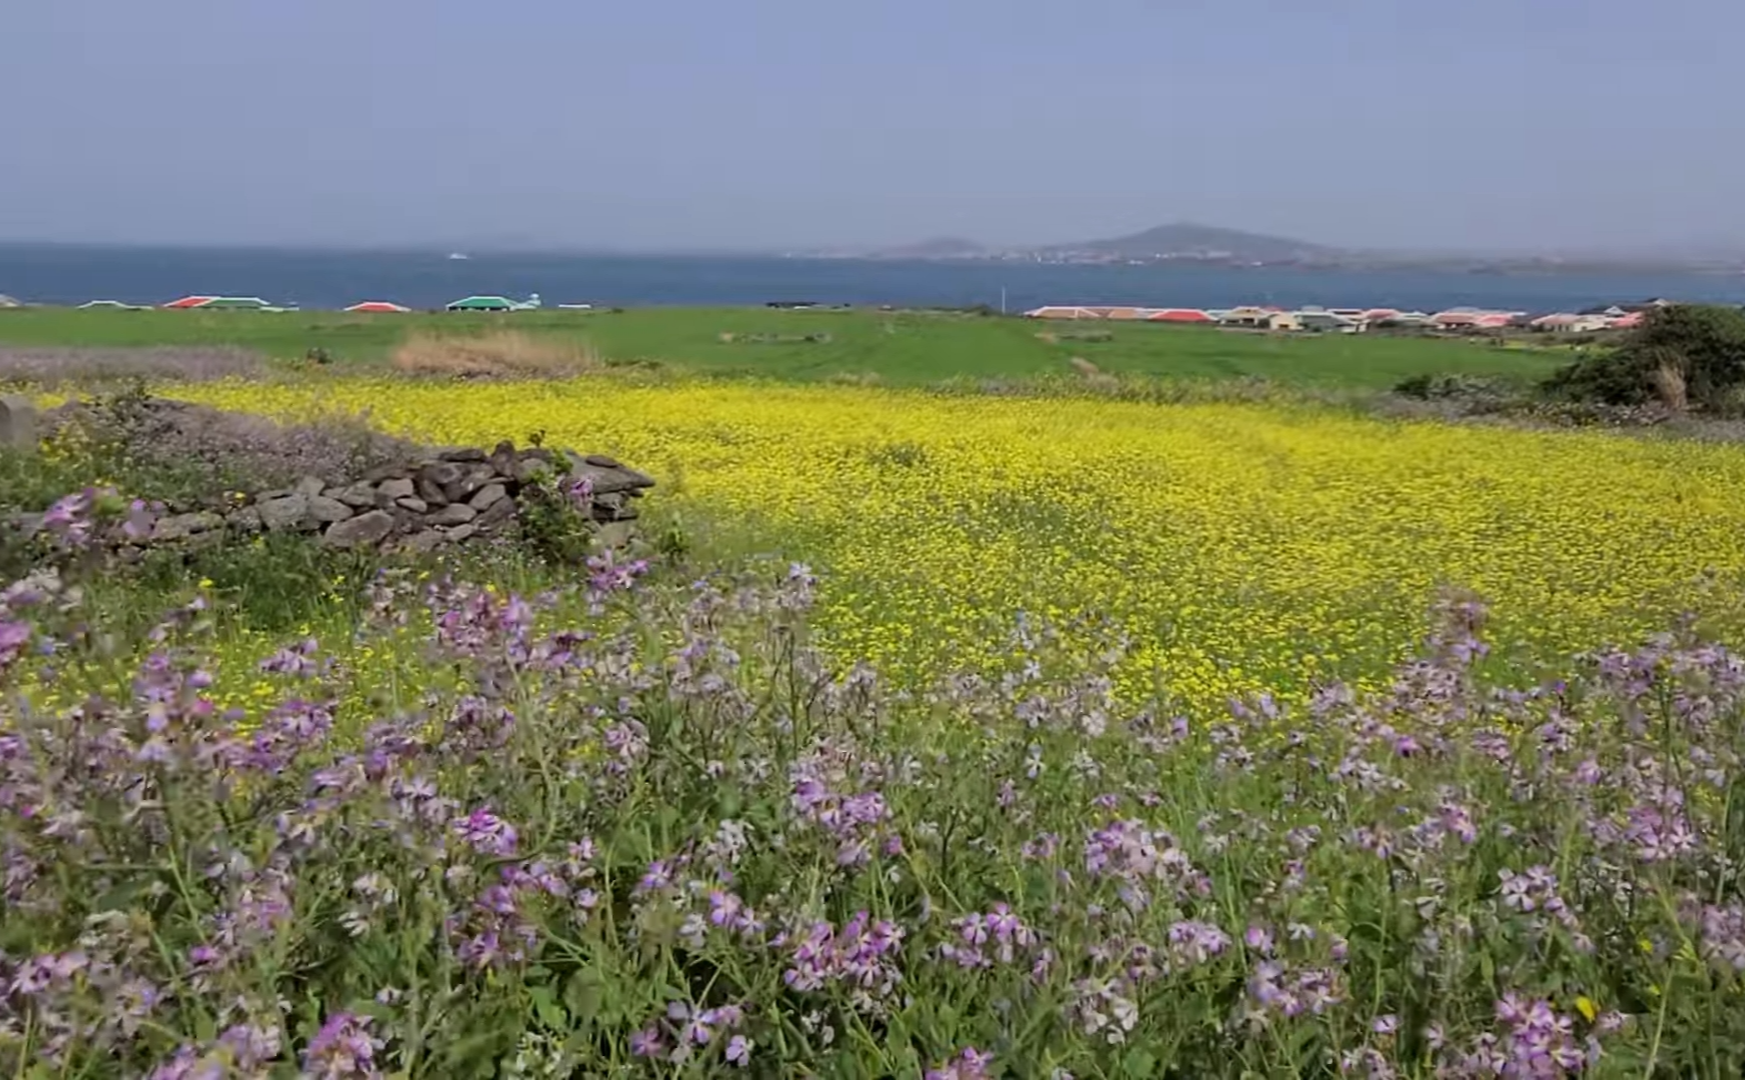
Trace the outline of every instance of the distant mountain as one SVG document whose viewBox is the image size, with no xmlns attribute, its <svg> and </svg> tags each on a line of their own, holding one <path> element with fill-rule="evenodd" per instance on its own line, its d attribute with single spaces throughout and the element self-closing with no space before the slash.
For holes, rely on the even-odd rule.
<svg viewBox="0 0 1745 1080">
<path fill-rule="evenodd" d="M 1352 252 L 1297 240 L 1191 223 L 1173 223 L 1128 236 L 1072 243 L 1022 247 L 990 246 L 955 237 L 937 238 L 914 244 L 879 249 L 830 253 L 835 257 L 887 259 L 968 260 L 1008 260 L 1103 263 L 1132 261 L 1155 262 L 1177 260 L 1222 263 L 1324 263 L 1340 261 Z"/>
<path fill-rule="evenodd" d="M 926 240 L 918 243 L 880 250 L 878 255 L 888 258 L 941 259 L 956 258 L 978 258 L 991 254 L 987 247 L 977 242 L 961 238 L 945 237 Z"/>
<path fill-rule="evenodd" d="M 985 245 L 955 236 L 888 248 L 847 248 L 791 253 L 793 257 L 846 259 L 1023 262 L 1102 265 L 1132 263 L 1219 267 L 1269 265 L 1378 270 L 1408 268 L 1476 273 L 1557 273 L 1623 270 L 1676 270 L 1735 273 L 1745 271 L 1745 250 L 1721 241 L 1668 247 L 1668 252 L 1555 253 L 1409 250 L 1342 247 L 1216 226 L 1179 222 L 1120 237 L 1043 245 Z"/>
<path fill-rule="evenodd" d="M 1259 262 L 1275 262 L 1323 260 L 1345 254 L 1339 249 L 1292 239 L 1189 223 L 1178 223 L 1159 226 L 1130 236 L 1051 246 L 1047 250 L 1057 252 L 1077 252 L 1130 259 L 1191 258 Z"/>
</svg>

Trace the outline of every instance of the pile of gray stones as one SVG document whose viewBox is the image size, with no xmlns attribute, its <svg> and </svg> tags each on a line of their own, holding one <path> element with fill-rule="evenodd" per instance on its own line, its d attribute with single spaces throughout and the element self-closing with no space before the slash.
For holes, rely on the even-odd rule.
<svg viewBox="0 0 1745 1080">
<path fill-rule="evenodd" d="M 500 539 L 517 528 L 522 502 L 536 480 L 561 498 L 570 499 L 598 527 L 600 544 L 616 548 L 630 539 L 638 513 L 635 503 L 656 481 L 610 457 L 536 447 L 521 449 L 505 440 L 489 451 L 474 447 L 439 449 L 396 442 L 391 463 L 374 466 L 353 479 L 306 477 L 289 488 L 204 498 L 198 505 L 163 507 L 152 521 L 149 535 L 130 538 L 129 545 L 218 543 L 229 537 L 276 533 L 307 534 L 334 548 L 428 552 L 445 546 Z M 22 396 L 0 395 L 0 447 L 36 448 L 41 429 L 35 406 Z M 202 410 L 172 401 L 153 401 L 156 419 L 172 431 L 202 427 L 210 434 L 236 418 L 214 410 Z M 32 536 L 40 527 L 42 514 L 23 514 L 0 520 L 0 524 Z"/>
<path fill-rule="evenodd" d="M 225 510 L 203 509 L 165 515 L 154 522 L 150 543 L 197 542 L 230 534 L 287 533 L 318 534 L 322 543 L 341 549 L 371 548 L 426 552 L 448 545 L 497 539 L 516 525 L 522 493 L 539 476 L 557 490 L 574 492 L 601 532 L 601 543 L 615 547 L 628 539 L 638 512 L 633 502 L 654 486 L 655 480 L 608 457 L 536 448 L 518 449 L 506 440 L 489 452 L 476 447 L 436 450 L 422 460 L 374 468 L 353 482 L 335 486 L 310 476 L 289 489 L 244 494 Z"/>
</svg>

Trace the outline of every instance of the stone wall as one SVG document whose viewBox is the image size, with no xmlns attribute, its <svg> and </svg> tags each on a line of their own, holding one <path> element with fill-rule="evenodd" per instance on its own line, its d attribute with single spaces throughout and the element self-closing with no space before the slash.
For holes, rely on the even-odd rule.
<svg viewBox="0 0 1745 1080">
<path fill-rule="evenodd" d="M 396 548 L 423 552 L 446 545 L 498 538 L 515 524 L 524 487 L 541 473 L 562 489 L 574 491 L 609 543 L 622 543 L 638 513 L 634 503 L 655 481 L 609 457 L 538 448 L 520 449 L 505 441 L 489 452 L 474 447 L 436 451 L 421 461 L 374 469 L 353 482 L 334 486 L 310 477 L 288 490 L 264 491 L 245 498 L 228 511 L 201 510 L 162 517 L 154 524 L 152 540 L 162 542 L 196 539 L 213 532 L 290 532 L 318 534 L 323 543 L 340 548 Z"/>
<path fill-rule="evenodd" d="M 374 468 L 352 481 L 332 485 L 312 476 L 289 488 L 208 500 L 200 508 L 170 507 L 150 521 L 150 534 L 130 540 L 129 544 L 203 544 L 265 533 L 304 533 L 336 548 L 425 552 L 449 545 L 498 540 L 515 529 L 522 501 L 535 477 L 543 477 L 549 489 L 575 501 L 600 529 L 603 544 L 616 547 L 629 538 L 638 512 L 634 502 L 655 485 L 653 479 L 608 457 L 539 448 L 518 449 L 506 440 L 489 452 L 478 448 L 431 450 L 408 462 Z M 29 535 L 37 531 L 43 515 L 24 515 L 9 523 Z"/>
</svg>

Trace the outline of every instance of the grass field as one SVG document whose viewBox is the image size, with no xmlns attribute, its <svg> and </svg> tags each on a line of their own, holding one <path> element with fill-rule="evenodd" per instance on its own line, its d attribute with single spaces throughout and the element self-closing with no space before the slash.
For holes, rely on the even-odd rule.
<svg viewBox="0 0 1745 1080">
<path fill-rule="evenodd" d="M 785 312 L 754 309 L 644 309 L 613 313 L 537 312 L 506 317 L 453 315 L 355 316 L 328 313 L 112 312 L 40 308 L 0 311 L 0 346 L 130 347 L 229 344 L 282 360 L 300 360 L 312 349 L 323 348 L 338 366 L 366 369 L 381 365 L 409 333 L 471 333 L 500 326 L 582 342 L 610 363 L 647 361 L 686 371 L 802 381 L 873 378 L 888 386 L 922 386 L 957 380 L 1005 380 L 1068 374 L 1072 357 L 1081 357 L 1105 372 L 1191 380 L 1254 378 L 1303 387 L 1381 389 L 1417 373 L 1466 373 L 1530 378 L 1545 374 L 1561 361 L 1557 353 L 1498 348 L 1460 341 L 1341 335 L 1284 337 L 1143 324 L 1045 323 L 1021 319 L 875 312 Z M 828 333 L 829 342 L 722 341 L 723 335 L 787 338 Z M 1113 334 L 1107 342 L 1073 338 L 1087 331 Z"/>
</svg>

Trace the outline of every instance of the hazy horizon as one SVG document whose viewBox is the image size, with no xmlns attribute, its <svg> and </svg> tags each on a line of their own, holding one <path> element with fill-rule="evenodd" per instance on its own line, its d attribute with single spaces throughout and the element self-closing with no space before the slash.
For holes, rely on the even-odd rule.
<svg viewBox="0 0 1745 1080">
<path fill-rule="evenodd" d="M 1071 11 L 1026 0 L 961 0 L 947 8 L 911 0 L 834 13 L 794 0 L 750 0 L 734 8 L 675 0 L 606 7 L 531 0 L 493 13 L 449 0 L 306 1 L 293 7 L 224 4 L 218 0 L 57 0 L 8 12 L 0 40 L 0 242 L 193 246 L 725 253 L 903 245 L 948 235 L 995 246 L 1036 246 L 1111 237 L 1184 220 L 1351 249 L 1433 252 L 1678 255 L 1745 253 L 1745 115 L 1738 112 L 1733 40 L 1745 29 L 1745 7 L 1708 0 L 1667 0 L 1648 17 L 1620 0 L 1470 0 L 1464 6 L 1333 0 L 1310 12 L 1281 0 L 1188 0 L 1165 7 L 1142 0 L 1088 0 Z"/>
<path fill-rule="evenodd" d="M 0 238 L 0 249 L 95 249 L 191 252 L 216 251 L 283 253 L 390 255 L 438 255 L 457 252 L 470 258 L 495 256 L 635 258 L 793 258 L 901 254 L 901 250 L 940 240 L 972 241 L 991 252 L 1066 251 L 1074 244 L 1118 237 L 1082 237 L 1029 244 L 1010 244 L 936 235 L 884 244 L 748 245 L 610 245 L 491 238 L 379 242 L 220 239 L 195 241 L 160 239 L 137 240 Z M 1264 235 L 1271 240 L 1294 240 L 1331 248 L 1351 256 L 1406 260 L 1529 259 L 1631 263 L 1686 262 L 1699 268 L 1707 259 L 1731 264 L 1745 258 L 1745 245 L 1648 245 L 1636 248 L 1580 247 L 1558 248 L 1514 247 L 1348 247 L 1316 241 L 1309 237 Z M 1223 228 L 1212 222 L 1180 223 Z"/>
</svg>

